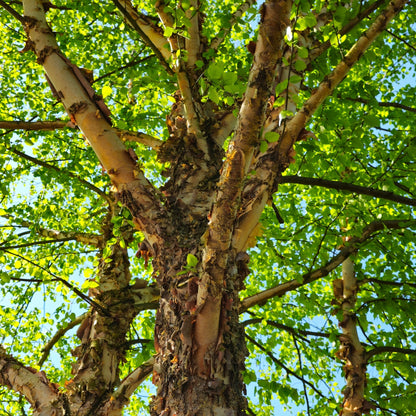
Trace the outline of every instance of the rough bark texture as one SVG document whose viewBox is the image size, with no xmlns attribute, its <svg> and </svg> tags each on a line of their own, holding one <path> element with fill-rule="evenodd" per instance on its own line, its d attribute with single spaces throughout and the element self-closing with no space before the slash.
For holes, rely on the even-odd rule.
<svg viewBox="0 0 416 416">
<path fill-rule="evenodd" d="M 365 400 L 364 396 L 366 381 L 366 370 L 365 351 L 358 337 L 356 322 L 356 317 L 354 312 L 358 287 L 354 269 L 354 264 L 352 258 L 347 258 L 342 265 L 342 280 L 338 279 L 333 281 L 334 295 L 339 305 L 339 311 L 342 315 L 342 320 L 338 323 L 342 330 L 340 337 L 340 348 L 337 353 L 337 357 L 346 363 L 343 368 L 346 380 L 346 385 L 343 391 L 344 395 L 344 399 L 340 415 L 345 416 L 359 416 L 368 412 L 371 408 L 371 404 Z"/>
<path fill-rule="evenodd" d="M 283 95 L 286 99 L 285 107 L 273 110 L 268 109 L 276 82 L 289 78 L 290 68 L 284 67 L 282 56 L 291 61 L 299 59 L 285 48 L 284 35 L 289 24 L 292 0 L 269 0 L 262 6 L 258 39 L 246 91 L 236 120 L 233 114 L 219 114 L 212 102 L 201 99 L 197 81 L 201 75 L 195 64 L 207 47 L 200 30 L 202 21 L 197 0 L 191 0 L 192 11 L 187 12 L 190 22 L 190 38 L 186 39 L 174 33 L 167 39 L 156 24 L 135 10 L 130 1 L 115 2 L 124 17 L 152 49 L 170 73 L 175 75 L 179 89 L 167 121 L 169 136 L 163 144 L 148 137 L 143 138 L 158 148 L 159 161 L 171 164 L 165 173 L 170 180 L 158 191 L 145 177 L 133 155 L 127 151 L 117 131 L 111 127 L 110 114 L 75 65 L 63 56 L 46 21 L 42 1 L 24 0 L 25 24 L 30 46 L 46 73 L 53 90 L 67 111 L 72 123 L 79 127 L 94 150 L 117 190 L 116 197 L 132 214 L 134 225 L 146 236 L 138 253 L 146 259 L 151 258 L 158 289 L 136 285 L 131 281 L 127 249 L 118 243 L 112 245 L 108 258 L 102 256 L 97 278 L 99 287 L 91 293 L 97 305 L 86 315 L 77 333 L 81 343 L 74 351 L 73 379 L 67 383 L 65 393 L 59 393 L 42 373 L 23 366 L 0 350 L 0 382 L 24 394 L 35 410 L 36 415 L 119 415 L 137 385 L 152 370 L 157 392 L 150 407 L 152 416 L 238 416 L 246 413 L 242 375 L 246 353 L 244 333 L 238 317 L 243 309 L 322 277 L 343 261 L 345 270 L 343 289 L 337 296 L 343 316 L 340 357 L 346 361 L 347 388 L 345 392 L 344 415 L 362 414 L 367 405 L 363 398 L 365 379 L 364 353 L 357 336 L 352 310 L 355 302 L 356 284 L 348 257 L 362 240 L 354 240 L 323 268 L 304 276 L 303 282 L 292 281 L 240 303 L 239 294 L 248 271 L 248 256 L 245 251 L 256 231 L 263 208 L 276 189 L 278 178 L 289 165 L 293 145 L 316 109 L 342 80 L 350 68 L 403 5 L 405 0 L 394 0 L 293 117 L 283 121 L 279 115 L 282 109 L 297 112 L 292 95 L 299 91 L 299 84 L 290 85 Z M 135 316 L 147 305 L 160 296 L 160 302 L 156 317 L 155 336 L 156 357 L 121 381 L 119 377 L 119 363 L 124 359 L 126 334 Z M 100 239 L 77 237 L 80 242 L 94 243 L 102 248 L 114 236 L 110 221 L 117 213 L 117 203 L 107 195 L 109 213 Z M 161 0 L 154 7 L 165 27 L 173 27 L 174 21 Z M 279 140 L 262 153 L 258 145 L 268 130 L 279 134 Z M 221 145 L 235 127 L 235 134 L 225 155 Z M 253 1 L 249 0 L 234 13 L 235 20 Z M 185 47 L 189 53 L 189 61 L 175 53 Z M 129 227 L 123 236 L 124 241 L 132 241 L 132 231 Z M 212 40 L 214 50 L 222 42 L 219 37 Z M 310 48 L 302 33 L 300 45 Z M 255 171 L 250 180 L 246 175 L 253 167 Z M 190 256 L 198 260 L 197 265 L 189 261 Z M 175 55 L 172 67 L 166 62 Z M 318 22 L 328 17 L 321 15 Z"/>
</svg>

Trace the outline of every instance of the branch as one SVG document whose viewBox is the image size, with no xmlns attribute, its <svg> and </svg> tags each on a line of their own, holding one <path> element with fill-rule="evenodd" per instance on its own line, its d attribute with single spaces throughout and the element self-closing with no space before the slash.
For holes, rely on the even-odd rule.
<svg viewBox="0 0 416 416">
<path fill-rule="evenodd" d="M 141 132 L 134 132 L 126 130 L 115 128 L 117 135 L 124 141 L 130 141 L 139 143 L 152 148 L 158 150 L 163 143 L 163 141 L 145 133 Z"/>
<path fill-rule="evenodd" d="M 380 190 L 376 189 L 338 181 L 334 181 L 317 178 L 302 177 L 294 175 L 292 176 L 282 176 L 277 179 L 277 184 L 291 183 L 323 187 L 331 189 L 342 190 L 388 200 L 411 206 L 416 206 L 416 199 L 409 198 L 394 194 L 393 192 Z"/>
<path fill-rule="evenodd" d="M 22 16 L 6 3 L 2 0 L 0 0 L 0 6 L 1 6 L 15 18 L 23 24 L 25 23 L 25 20 L 23 16 Z"/>
<path fill-rule="evenodd" d="M 189 19 L 190 25 L 188 29 L 188 37 L 185 38 L 185 48 L 187 52 L 187 60 L 186 64 L 187 68 L 191 69 L 195 67 L 195 63 L 200 57 L 201 52 L 200 23 L 200 14 L 199 10 L 200 6 L 200 0 L 190 0 L 190 6 L 185 12 L 186 17 Z"/>
<path fill-rule="evenodd" d="M 64 336 L 67 332 L 79 324 L 83 321 L 87 314 L 88 313 L 84 313 L 84 314 L 79 316 L 72 321 L 66 326 L 58 330 L 48 343 L 45 346 L 42 350 L 43 352 L 42 356 L 39 361 L 37 365 L 41 367 L 48 357 L 49 354 L 54 345 L 58 342 L 60 338 Z"/>
<path fill-rule="evenodd" d="M 148 17 L 138 13 L 134 8 L 129 0 L 123 0 L 123 5 L 117 0 L 113 0 L 114 4 L 118 8 L 129 24 L 140 36 L 143 40 L 152 50 L 158 58 L 161 63 L 170 75 L 174 74 L 167 61 L 171 58 L 171 53 L 168 47 L 168 40 L 160 33 L 160 29 L 152 23 Z"/>
<path fill-rule="evenodd" d="M 374 221 L 364 228 L 361 237 L 352 237 L 345 245 L 338 254 L 328 261 L 323 267 L 307 273 L 303 275 L 301 281 L 294 279 L 246 298 L 242 301 L 241 310 L 244 311 L 252 306 L 264 304 L 268 300 L 274 297 L 280 297 L 287 293 L 328 275 L 333 270 L 337 267 L 352 254 L 367 240 L 376 232 L 385 229 L 398 229 L 416 227 L 416 220 L 381 220 L 379 221 Z"/>
<path fill-rule="evenodd" d="M 407 46 L 414 51 L 416 51 L 416 47 L 415 47 L 408 42 L 404 39 L 390 31 L 391 30 L 386 29 L 386 32 L 390 34 L 392 36 L 398 40 L 402 42 Z"/>
<path fill-rule="evenodd" d="M 7 250 L 3 250 L 7 253 L 13 256 L 19 257 L 21 259 L 33 265 L 34 266 L 39 268 L 54 278 L 50 281 L 57 281 L 61 283 L 72 291 L 92 307 L 99 311 L 102 314 L 106 316 L 111 316 L 107 309 L 102 306 L 98 303 L 83 293 L 81 291 L 66 280 L 58 276 L 51 272 L 47 269 L 19 254 Z"/>
<path fill-rule="evenodd" d="M 277 62 L 280 56 L 285 33 L 289 20 L 291 1 L 270 1 L 265 3 L 262 7 L 262 19 L 259 30 L 259 35 L 253 65 L 250 71 L 249 78 L 244 100 L 241 107 L 236 132 L 234 138 L 230 143 L 222 170 L 208 228 L 206 245 L 203 251 L 203 267 L 198 293 L 197 308 L 203 307 L 214 312 L 196 315 L 195 332 L 196 342 L 204 347 L 198 349 L 197 361 L 202 371 L 206 363 L 204 356 L 206 350 L 212 343 L 217 342 L 221 298 L 210 294 L 222 292 L 223 288 L 228 259 L 232 242 L 236 219 L 239 207 L 243 181 L 249 169 L 254 150 L 259 142 L 259 136 L 264 120 L 266 106 L 270 96 L 271 87 L 275 76 Z"/>
<path fill-rule="evenodd" d="M 378 102 L 378 105 L 382 107 L 392 107 L 402 109 L 411 112 L 416 113 L 416 108 L 411 107 L 400 103 L 390 102 Z M 370 104 L 370 101 L 365 99 L 359 98 L 354 98 L 346 97 L 347 100 L 361 103 L 366 104 Z"/>
<path fill-rule="evenodd" d="M 35 131 L 63 129 L 64 128 L 75 128 L 72 122 L 68 121 L 69 122 L 59 120 L 51 121 L 26 122 L 22 121 L 14 121 L 2 120 L 0 123 L 0 129 L 15 130 L 25 130 L 30 131 L 35 130 Z"/>
<path fill-rule="evenodd" d="M 152 372 L 154 363 L 154 358 L 152 357 L 132 372 L 122 381 L 120 385 L 103 407 L 99 414 L 100 415 L 111 415 L 115 416 L 121 415 L 122 409 L 128 402 L 131 396 L 137 388 Z"/>
<path fill-rule="evenodd" d="M 56 166 L 52 165 L 48 163 L 26 154 L 12 147 L 6 147 L 8 151 L 14 154 L 37 165 L 45 168 L 50 169 L 75 179 L 81 183 L 86 187 L 92 191 L 96 193 L 106 200 L 111 207 L 113 205 L 113 201 L 109 195 L 94 185 L 75 174 L 71 172 L 65 171 L 67 170 L 62 170 Z"/>
<path fill-rule="evenodd" d="M 306 380 L 305 379 L 304 377 L 300 376 L 294 371 L 287 367 L 282 361 L 277 359 L 274 355 L 263 346 L 254 339 L 248 335 L 246 334 L 246 338 L 256 346 L 263 352 L 277 365 L 282 368 L 289 374 L 293 376 L 299 380 L 303 383 L 307 384 L 310 388 L 316 392 L 320 397 L 325 398 L 325 397 L 313 384 Z"/>
<path fill-rule="evenodd" d="M 384 281 L 380 279 L 374 278 L 367 278 L 363 279 L 358 282 L 360 286 L 366 283 L 376 283 L 380 285 L 387 285 L 399 287 L 404 287 L 402 286 L 407 285 L 411 287 L 416 288 L 416 283 L 405 282 L 401 281 Z"/>
<path fill-rule="evenodd" d="M 0 245 L 0 251 L 2 250 L 13 249 L 29 247 L 37 245 L 50 244 L 48 243 L 63 242 L 75 240 L 72 238 L 62 238 L 64 239 L 45 240 L 41 241 L 37 241 L 26 243 L 10 246 L 4 245 L 7 243 L 5 242 L 1 244 Z"/>
<path fill-rule="evenodd" d="M 367 362 L 375 355 L 386 353 L 396 353 L 403 354 L 416 355 L 416 350 L 412 349 L 400 348 L 396 347 L 384 346 L 380 346 L 374 348 L 370 350 L 365 352 L 365 358 Z"/>
<path fill-rule="evenodd" d="M 105 78 L 110 76 L 115 73 L 127 68 L 132 67 L 146 61 L 155 56 L 156 55 L 149 55 L 145 57 L 140 59 L 134 60 L 128 63 L 109 72 L 100 76 L 93 80 L 93 84 Z"/>
<path fill-rule="evenodd" d="M 351 258 L 346 258 L 342 264 L 342 279 L 337 279 L 333 280 L 333 285 L 335 309 L 339 317 L 339 326 L 342 330 L 342 334 L 339 335 L 339 349 L 334 355 L 344 363 L 343 370 L 346 384 L 343 390 L 344 399 L 342 403 L 342 409 L 339 416 L 352 416 L 365 413 L 364 409 L 369 405 L 364 396 L 367 373 L 365 357 L 365 350 L 358 336 L 356 314 L 356 304 L 358 287 L 355 272 L 355 264 Z"/>
<path fill-rule="evenodd" d="M 6 352 L 4 348 L 0 346 L 0 384 L 13 390 L 23 395 L 31 405 L 37 414 L 42 415 L 53 414 L 60 415 L 67 414 L 64 412 L 57 412 L 58 409 L 62 410 L 64 406 L 64 397 L 59 392 L 58 388 L 49 382 L 44 372 L 39 372 L 32 368 L 26 367 Z"/>
<path fill-rule="evenodd" d="M 77 127 L 70 121 L 64 121 L 60 120 L 50 121 L 26 122 L 22 121 L 12 121 L 4 120 L 0 122 L 0 129 L 15 130 L 37 131 L 52 130 L 68 128 L 74 129 Z M 163 142 L 161 140 L 142 132 L 134 132 L 122 129 L 114 128 L 117 135 L 124 141 L 133 141 L 153 148 L 158 149 Z"/>
<path fill-rule="evenodd" d="M 257 225 L 261 214 L 271 194 L 275 188 L 275 179 L 289 166 L 291 150 L 311 117 L 326 98 L 331 95 L 334 90 L 345 77 L 349 71 L 380 33 L 385 29 L 387 25 L 405 4 L 408 0 L 393 0 L 377 18 L 367 31 L 363 34 L 330 74 L 326 76 L 319 86 L 298 112 L 292 118 L 287 120 L 280 128 L 279 123 L 279 116 L 273 121 L 275 126 L 271 129 L 280 131 L 280 138 L 276 143 L 271 145 L 266 153 L 260 158 L 255 167 L 256 175 L 245 187 L 243 198 L 247 200 L 244 210 L 241 214 L 236 235 L 236 248 L 238 252 L 244 249 L 250 236 Z"/>
<path fill-rule="evenodd" d="M 367 31 L 362 34 L 355 44 L 335 68 L 330 75 L 326 76 L 317 89 L 303 105 L 301 109 L 288 122 L 286 126 L 285 133 L 279 142 L 278 146 L 280 155 L 287 155 L 290 149 L 298 138 L 301 131 L 317 109 L 327 97 L 331 95 L 334 90 L 346 76 L 352 67 L 360 58 L 373 42 L 383 31 L 391 20 L 395 17 L 409 0 L 392 0 L 383 12 L 377 18 Z"/>
<path fill-rule="evenodd" d="M 82 233 L 71 231 L 59 231 L 51 229 L 43 228 L 39 227 L 33 223 L 28 221 L 20 221 L 18 225 L 30 229 L 35 229 L 37 234 L 42 235 L 40 236 L 51 238 L 56 241 L 65 241 L 74 240 L 82 243 L 87 245 L 91 245 L 99 248 L 103 247 L 103 237 L 100 235 L 89 233 Z M 12 217 L 8 215 L 2 216 L 8 219 L 12 219 Z M 44 242 L 37 242 L 41 244 L 44 244 Z"/>
<path fill-rule="evenodd" d="M 379 7 L 385 3 L 385 0 L 378 0 L 370 5 L 364 10 L 357 14 L 357 16 L 349 20 L 345 26 L 338 32 L 338 36 L 340 37 L 349 32 L 358 24 L 367 17 L 374 11 Z M 311 62 L 319 56 L 332 45 L 329 39 L 328 41 L 322 43 L 311 51 L 307 59 Z"/>
<path fill-rule="evenodd" d="M 151 247 L 159 247 L 162 243 L 161 229 L 165 231 L 170 225 L 169 216 L 166 209 L 162 203 L 163 197 L 148 180 L 137 164 L 137 161 L 126 148 L 112 127 L 104 102 L 99 99 L 79 68 L 68 60 L 60 51 L 53 33 L 46 20 L 45 13 L 39 0 L 23 0 L 24 12 L 26 20 L 26 31 L 30 40 L 30 44 L 37 58 L 37 62 L 43 66 L 52 87 L 64 106 L 74 124 L 78 125 L 94 151 L 118 192 L 120 201 L 132 214 L 136 227 L 141 229 Z"/>
<path fill-rule="evenodd" d="M 329 338 L 330 334 L 322 332 L 309 331 L 295 328 L 270 320 L 266 320 L 267 324 L 281 330 L 287 331 L 291 334 L 299 337 L 312 336 L 327 338 Z M 242 322 L 241 324 L 244 326 L 260 323 L 265 320 L 261 318 L 254 318 Z"/>
</svg>

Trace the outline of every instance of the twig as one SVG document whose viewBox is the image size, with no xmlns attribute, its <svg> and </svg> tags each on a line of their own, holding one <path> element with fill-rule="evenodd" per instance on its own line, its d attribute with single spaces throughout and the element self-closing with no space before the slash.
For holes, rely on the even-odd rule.
<svg viewBox="0 0 416 416">
<path fill-rule="evenodd" d="M 269 357 L 270 357 L 273 362 L 277 365 L 282 368 L 289 374 L 293 376 L 299 380 L 303 383 L 307 384 L 310 388 L 316 392 L 320 397 L 325 398 L 325 396 L 311 383 L 300 376 L 294 371 L 287 367 L 282 361 L 277 359 L 273 354 L 262 345 L 259 343 L 253 338 L 246 334 L 246 338 L 256 346 Z"/>
<path fill-rule="evenodd" d="M 92 307 L 96 309 L 106 316 L 110 316 L 111 315 L 108 310 L 89 297 L 83 293 L 81 291 L 66 280 L 56 275 L 45 268 L 21 255 L 7 250 L 3 250 L 7 253 L 13 256 L 15 256 L 33 265 L 34 266 L 39 268 L 47 273 L 53 277 L 55 281 L 59 281 L 86 302 Z"/>
<path fill-rule="evenodd" d="M 64 171 L 57 167 L 46 162 L 40 160 L 24 153 L 12 147 L 8 147 L 7 150 L 29 161 L 45 168 L 57 171 L 57 172 L 65 174 L 77 180 L 84 185 L 89 189 L 96 193 L 106 200 L 110 206 L 114 203 L 113 202 L 109 195 L 94 185 L 75 174 L 70 172 Z"/>
</svg>

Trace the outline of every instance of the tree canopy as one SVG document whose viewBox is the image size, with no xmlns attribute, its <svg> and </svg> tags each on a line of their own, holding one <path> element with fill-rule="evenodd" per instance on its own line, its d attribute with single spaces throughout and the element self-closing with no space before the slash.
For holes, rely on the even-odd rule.
<svg viewBox="0 0 416 416">
<path fill-rule="evenodd" d="M 204 415 L 393 415 L 416 415 L 415 253 L 416 160 L 416 42 L 416 3 L 403 0 L 267 0 L 263 5 L 254 1 L 181 0 L 45 1 L 1 1 L 0 171 L 0 379 L 1 415 Z"/>
</svg>

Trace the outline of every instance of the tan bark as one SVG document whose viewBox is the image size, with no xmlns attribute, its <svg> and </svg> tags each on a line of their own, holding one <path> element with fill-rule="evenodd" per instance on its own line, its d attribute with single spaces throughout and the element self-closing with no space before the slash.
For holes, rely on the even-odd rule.
<svg viewBox="0 0 416 416">
<path fill-rule="evenodd" d="M 356 297 L 358 288 L 357 281 L 354 270 L 354 264 L 352 258 L 347 258 L 342 265 L 342 280 L 338 279 L 333 282 L 334 286 L 334 295 L 339 306 L 342 316 L 342 321 L 338 324 L 342 329 L 342 335 L 340 335 L 340 348 L 337 353 L 338 358 L 345 362 L 344 370 L 346 381 L 346 385 L 343 391 L 344 395 L 344 399 L 340 415 L 347 416 L 358 416 L 368 412 L 371 407 L 370 403 L 365 400 L 366 370 L 365 351 L 359 339 L 357 331 L 355 311 Z"/>
<path fill-rule="evenodd" d="M 39 416 L 51 416 L 49 415 L 63 416 L 66 412 L 65 399 L 59 395 L 58 387 L 49 382 L 45 374 L 32 368 L 26 367 L 15 359 L 6 353 L 6 351 L 0 346 L 0 383 L 11 388 L 17 392 L 21 393 L 28 401 L 31 405 L 34 411 L 34 415 Z"/>
<path fill-rule="evenodd" d="M 291 3 L 283 1 L 268 1 L 262 7 L 262 17 L 254 60 L 249 77 L 248 85 L 239 115 L 234 139 L 229 147 L 219 183 L 215 203 L 212 211 L 206 239 L 206 245 L 203 255 L 203 273 L 201 277 L 202 283 L 198 291 L 197 306 L 203 313 L 198 314 L 195 325 L 196 341 L 199 346 L 197 360 L 200 372 L 205 373 L 205 367 L 210 364 L 204 359 L 208 346 L 217 342 L 219 327 L 219 317 L 218 306 L 221 301 L 223 283 L 226 276 L 230 250 L 235 221 L 239 207 L 243 181 L 249 169 L 254 150 L 259 141 L 260 133 L 264 120 L 266 106 L 270 96 L 270 89 L 275 77 L 277 61 L 281 55 L 283 40 L 286 28 L 289 23 L 289 16 Z"/>
<path fill-rule="evenodd" d="M 243 249 L 258 223 L 260 215 L 276 186 L 275 180 L 290 164 L 290 152 L 302 131 L 316 110 L 344 78 L 352 67 L 392 19 L 406 4 L 408 0 L 392 0 L 364 34 L 359 38 L 355 44 L 331 73 L 324 79 L 316 90 L 291 119 L 287 120 L 276 132 L 280 134 L 280 138 L 276 144 L 270 146 L 266 154 L 260 157 L 255 167 L 256 177 L 248 182 L 244 190 L 242 211 L 236 231 L 233 245 L 238 250 Z M 278 115 L 273 120 L 278 127 Z"/>
<path fill-rule="evenodd" d="M 39 63 L 43 66 L 49 80 L 71 118 L 79 127 L 88 141 L 119 192 L 120 199 L 131 210 L 138 228 L 142 230 L 150 243 L 151 249 L 160 242 L 160 232 L 163 227 L 158 227 L 157 233 L 155 223 L 156 217 L 167 219 L 167 215 L 160 212 L 164 210 L 160 202 L 161 197 L 145 177 L 132 156 L 126 149 L 124 145 L 112 127 L 98 102 L 94 100 L 84 82 L 73 68 L 75 67 L 63 56 L 47 23 L 41 2 L 36 0 L 27 0 L 23 1 L 28 36 Z"/>
</svg>

